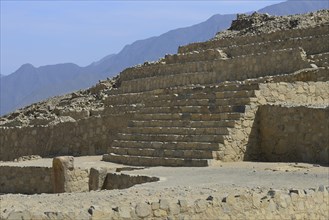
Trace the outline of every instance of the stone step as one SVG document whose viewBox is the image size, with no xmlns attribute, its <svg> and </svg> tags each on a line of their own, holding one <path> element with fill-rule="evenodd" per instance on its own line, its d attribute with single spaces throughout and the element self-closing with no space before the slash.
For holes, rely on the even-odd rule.
<svg viewBox="0 0 329 220">
<path fill-rule="evenodd" d="M 227 39 L 221 39 L 210 41 L 197 43 L 193 43 L 188 45 L 179 47 L 178 53 L 187 53 L 195 51 L 206 50 L 210 48 L 217 48 L 228 47 L 232 45 L 240 46 L 249 45 L 256 45 L 260 43 L 266 42 L 270 43 L 274 41 L 284 42 L 288 42 L 292 40 L 306 38 L 306 39 L 311 38 L 318 38 L 322 35 L 328 35 L 329 31 L 328 24 L 324 25 L 318 26 L 312 28 L 304 29 L 294 29 L 274 32 L 262 34 L 257 36 L 241 36 L 233 38 Z"/>
<path fill-rule="evenodd" d="M 195 142 L 200 142 L 219 143 L 223 143 L 224 139 L 223 135 L 188 135 L 168 134 L 141 134 L 135 133 L 137 134 L 118 133 L 117 136 L 117 140 L 138 141 L 148 141 L 169 142 L 190 142 L 188 141 Z"/>
<path fill-rule="evenodd" d="M 145 105 L 143 104 L 117 104 L 115 105 L 108 105 L 104 110 L 105 113 L 108 114 L 112 114 L 127 113 L 134 113 L 140 110 L 141 109 L 143 109 Z"/>
<path fill-rule="evenodd" d="M 272 50 L 277 50 L 289 48 L 294 47 L 298 48 L 299 47 L 303 48 L 307 54 L 312 54 L 320 52 L 326 51 L 326 48 L 317 46 L 320 45 L 328 40 L 328 33 L 323 35 L 310 36 L 302 37 L 288 38 L 283 41 L 279 39 L 272 41 L 264 41 L 255 43 L 239 45 L 220 46 L 215 48 L 202 49 L 198 51 L 177 54 L 171 55 L 173 57 L 168 57 L 170 63 L 194 62 L 195 61 L 203 61 L 219 59 L 223 58 L 223 55 L 231 58 L 245 55 L 261 53 L 265 51 Z"/>
<path fill-rule="evenodd" d="M 131 103 L 139 103 L 147 97 L 151 95 L 172 94 L 187 94 L 202 93 L 227 92 L 232 91 L 232 92 L 236 91 L 251 90 L 259 90 L 259 84 L 254 82 L 250 83 L 250 82 L 246 83 L 242 82 L 224 82 L 220 83 L 206 85 L 187 85 L 175 87 L 171 87 L 140 92 L 123 93 L 118 90 L 110 90 L 108 96 L 105 101 L 106 106 L 112 103 L 116 104 L 120 102 L 124 99 L 130 99 L 135 101 Z"/>
<path fill-rule="evenodd" d="M 199 159 L 193 159 L 173 158 L 169 158 L 147 157 L 133 156 L 123 155 L 119 155 L 111 153 L 112 154 L 104 154 L 103 157 L 103 161 L 117 163 L 134 166 L 163 166 L 180 167 L 184 166 L 191 167 L 201 167 L 208 166 L 208 162 L 207 160 Z"/>
<path fill-rule="evenodd" d="M 203 128 L 224 127 L 233 128 L 235 124 L 235 120 L 225 120 L 215 121 L 217 120 L 212 121 L 210 120 L 206 121 L 198 120 L 200 121 L 186 120 L 132 120 L 127 124 L 131 127 L 180 127 L 199 128 Z"/>
<path fill-rule="evenodd" d="M 112 153 L 119 155 L 125 155 L 153 157 L 175 158 L 197 159 L 213 159 L 213 155 L 212 151 L 202 150 L 181 150 L 173 149 L 175 150 L 165 149 L 161 149 L 139 148 L 130 148 L 114 147 L 110 147 L 107 153 L 111 154 Z"/>
<path fill-rule="evenodd" d="M 153 107 L 160 107 L 181 106 L 219 106 L 240 105 L 247 105 L 255 98 L 216 98 L 214 99 L 190 99 L 170 100 L 160 100 L 156 101 L 156 100 L 147 104 L 146 106 Z"/>
<path fill-rule="evenodd" d="M 228 129 L 224 127 L 212 128 L 199 128 L 179 127 L 128 127 L 122 131 L 122 133 L 133 134 L 168 134 L 189 135 L 200 135 L 204 134 L 209 135 L 226 135 L 229 133 Z"/>
<path fill-rule="evenodd" d="M 279 39 L 275 39 L 272 41 L 263 41 L 240 45 L 235 45 L 223 46 L 217 45 L 217 47 L 207 48 L 203 48 L 197 51 L 193 51 L 185 52 L 185 54 L 183 50 L 180 51 L 181 53 L 170 55 L 166 55 L 164 60 L 167 64 L 180 63 L 221 59 L 224 59 L 228 57 L 235 57 L 244 55 L 261 53 L 268 50 L 277 50 L 294 47 L 302 47 L 308 53 L 313 53 L 319 51 L 323 51 L 319 48 L 313 48 L 320 42 L 325 42 L 328 38 L 328 34 L 323 35 L 306 36 L 302 37 L 300 36 L 291 38 L 287 38 L 283 41 Z M 309 46 L 313 44 L 313 47 Z"/>
<path fill-rule="evenodd" d="M 200 142 L 196 141 L 197 142 L 190 141 L 186 142 L 178 141 L 164 142 L 166 141 L 132 141 L 118 140 L 114 140 L 111 145 L 112 147 L 125 148 L 142 148 L 157 149 L 161 149 L 182 150 L 202 150 L 215 151 L 219 150 L 220 146 L 220 144 L 218 143 Z"/>
<path fill-rule="evenodd" d="M 107 105 L 128 104 L 147 103 L 155 101 L 164 100 L 171 100 L 194 99 L 211 99 L 218 98 L 216 99 L 235 98 L 246 98 L 254 96 L 255 93 L 254 90 L 242 90 L 234 91 L 236 90 L 220 91 L 211 91 L 195 90 L 197 91 L 192 91 L 188 93 L 187 91 L 177 92 L 174 91 L 170 93 L 160 94 L 155 94 L 144 92 L 146 93 L 131 93 L 119 95 L 113 95 L 109 97 L 107 101 Z"/>
<path fill-rule="evenodd" d="M 155 69 L 144 67 L 134 69 L 132 74 L 134 78 L 126 81 L 122 81 L 120 87 L 121 93 L 129 93 L 154 90 L 187 85 L 198 84 L 202 85 L 228 81 L 239 81 L 252 78 L 257 78 L 267 76 L 279 75 L 291 73 L 301 69 L 310 67 L 310 65 L 304 57 L 304 54 L 300 48 L 290 48 L 288 49 L 269 51 L 265 53 L 253 54 L 237 57 L 233 59 L 223 59 L 211 61 L 204 61 L 178 64 L 162 65 L 160 69 L 155 68 Z M 254 65 L 257 63 L 261 63 L 261 65 Z"/>
<path fill-rule="evenodd" d="M 188 113 L 164 113 L 146 114 L 137 113 L 134 117 L 135 120 L 183 120 L 204 121 L 211 120 L 209 121 L 218 120 L 233 120 L 238 119 L 241 117 L 241 113 L 222 113 L 208 114 Z"/>
<path fill-rule="evenodd" d="M 131 104 L 126 104 L 122 105 L 114 105 L 108 106 L 105 110 L 106 114 L 118 114 L 124 112 L 129 114 L 140 113 L 144 114 L 175 113 L 198 113 L 207 114 L 230 113 L 244 113 L 245 111 L 246 106 L 244 105 L 226 106 L 217 106 L 213 105 L 207 106 L 180 106 L 164 107 L 158 106 L 160 107 L 154 106 L 156 107 L 143 107 L 146 105 L 139 105 L 137 108 L 135 105 Z"/>
<path fill-rule="evenodd" d="M 234 106 L 183 106 L 163 107 L 145 107 L 140 109 L 138 113 L 147 113 L 151 114 L 158 113 L 201 113 L 205 114 L 218 113 L 233 112 L 244 113 L 246 108 L 245 105 L 238 105 Z"/>
<path fill-rule="evenodd" d="M 180 63 L 171 63 L 160 62 L 155 64 L 147 65 L 136 67 L 128 68 L 120 73 L 120 79 L 123 81 L 127 81 L 139 78 L 144 78 L 162 75 L 193 72 L 200 72 L 208 70 L 204 65 L 205 62 L 209 62 L 209 60 L 198 59 L 192 60 Z M 283 50 L 281 49 L 298 48 L 294 43 L 285 45 L 287 46 L 280 47 L 284 43 L 280 42 L 278 47 L 273 48 L 267 48 L 262 47 L 262 49 L 258 51 L 249 51 L 255 49 L 256 45 L 251 45 L 243 44 L 250 47 L 245 49 L 243 57 L 256 55 L 260 53 L 268 54 L 273 52 Z M 198 48 L 197 51 L 201 52 L 209 49 L 211 50 L 215 48 L 223 48 L 223 45 L 217 44 L 219 42 L 217 41 L 202 42 L 201 44 L 208 44 L 206 48 Z M 172 56 L 178 56 L 181 54 L 185 54 L 192 53 L 196 50 L 189 51 L 185 51 L 180 49 L 179 53 Z M 305 39 L 305 44 L 311 44 L 315 47 L 314 43 L 309 43 L 309 39 Z M 301 46 L 299 42 L 303 42 L 299 35 L 297 43 Z M 218 60 L 222 60 L 230 62 L 231 59 L 216 59 Z M 238 45 L 233 43 L 226 46 L 227 47 L 234 45 Z M 230 48 L 228 48 L 226 53 L 230 53 Z M 215 61 L 217 60 L 212 58 L 210 61 Z M 193 46 L 193 43 L 187 46 Z M 196 54 L 197 57 L 200 54 Z M 202 65 L 196 65 L 199 64 L 204 64 Z M 264 42 L 263 40 L 260 42 Z"/>
</svg>

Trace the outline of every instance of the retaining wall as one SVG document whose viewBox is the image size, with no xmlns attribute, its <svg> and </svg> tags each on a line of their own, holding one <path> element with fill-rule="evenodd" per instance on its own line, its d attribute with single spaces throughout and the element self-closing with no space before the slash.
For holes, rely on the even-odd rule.
<svg viewBox="0 0 329 220">
<path fill-rule="evenodd" d="M 38 155 L 45 157 L 63 155 L 71 155 L 75 156 L 88 155 L 103 154 L 107 152 L 107 148 L 114 139 L 120 129 L 127 127 L 129 116 L 128 114 L 124 115 L 104 115 L 100 117 L 91 117 L 74 122 L 61 123 L 54 126 L 19 127 L 9 128 L 0 128 L 0 137 L 1 149 L 0 160 L 12 160 L 18 157 L 28 155 Z"/>
<path fill-rule="evenodd" d="M 320 186 L 317 190 L 313 189 L 309 189 L 301 190 L 295 189 L 288 191 L 270 190 L 266 195 L 254 192 L 239 195 L 231 194 L 226 197 L 208 196 L 192 201 L 186 200 L 183 198 L 175 201 L 162 198 L 157 201 L 149 203 L 147 202 L 131 203 L 128 206 L 128 201 L 114 210 L 109 209 L 103 210 L 95 210 L 91 218 L 92 220 L 101 219 L 219 219 L 276 219 L 328 219 L 329 215 L 329 196 L 326 187 Z"/>
<path fill-rule="evenodd" d="M 87 192 L 91 190 L 100 190 L 125 189 L 133 186 L 137 184 L 160 181 L 158 177 L 143 176 L 137 175 L 131 175 L 120 173 L 112 173 L 114 171 L 106 168 L 96 169 L 98 168 L 85 169 L 74 167 L 67 167 L 68 164 L 66 158 L 74 158 L 70 156 L 68 157 L 53 158 L 57 165 L 52 167 L 31 167 L 27 166 L 23 167 L 12 165 L 0 165 L 0 193 L 21 193 L 25 194 L 48 193 L 56 193 Z M 61 162 L 62 166 L 58 166 Z M 62 176 L 64 178 L 58 178 Z"/>
<path fill-rule="evenodd" d="M 267 83 L 261 83 L 259 86 L 259 90 L 255 91 L 256 97 L 252 99 L 250 104 L 246 106 L 246 110 L 241 119 L 236 122 L 234 128 L 230 129 L 230 134 L 226 138 L 223 145 L 221 145 L 216 157 L 220 160 L 225 161 L 254 160 L 259 160 L 259 150 L 261 143 L 260 134 L 262 127 L 261 128 L 262 119 L 266 117 L 266 113 L 263 112 L 262 117 L 259 116 L 259 109 L 261 106 L 274 105 L 283 105 L 295 107 L 302 106 L 306 106 L 312 108 L 308 111 L 314 113 L 304 117 L 310 127 L 317 126 L 320 122 L 312 120 L 312 114 L 320 113 L 320 115 L 325 114 L 312 109 L 313 108 L 324 107 L 329 106 L 329 81 L 325 82 L 297 82 L 291 83 L 287 82 Z M 317 130 L 310 130 L 308 135 L 317 137 Z M 301 141 L 301 147 L 306 147 L 312 142 L 309 140 L 311 142 L 304 145 Z M 315 157 L 313 162 L 315 162 L 319 159 Z M 277 161 L 281 161 L 279 157 L 276 157 Z M 311 143 L 315 144 L 318 142 L 314 141 Z M 310 157 L 308 161 L 313 161 Z M 294 117 L 291 113 L 290 117 Z"/>
<path fill-rule="evenodd" d="M 271 41 L 275 41 L 279 39 L 284 39 L 304 37 L 318 35 L 324 35 L 329 34 L 328 24 L 324 24 L 312 28 L 302 29 L 295 29 L 280 31 L 269 33 L 263 33 L 260 35 L 244 36 L 240 36 L 232 38 L 226 39 L 215 39 L 211 41 L 204 42 L 198 43 L 194 43 L 184 46 L 179 47 L 178 53 L 186 53 L 199 50 L 203 50 L 211 48 L 225 47 L 233 45 L 243 45 L 262 42 Z"/>
<path fill-rule="evenodd" d="M 21 193 L 25 194 L 48 193 L 54 193 L 54 172 L 52 167 L 32 167 L 24 166 L 26 167 L 12 166 L 0 166 L 0 193 Z M 68 178 L 66 181 L 68 190 L 65 192 L 88 192 L 89 190 L 88 186 L 89 174 L 88 170 L 79 168 L 75 168 L 69 171 L 67 176 Z"/>
<path fill-rule="evenodd" d="M 303 107 L 291 107 L 269 106 L 261 106 L 259 109 L 259 115 L 260 143 L 259 150 L 260 154 L 259 159 L 265 161 L 299 162 L 317 163 L 324 164 L 329 164 L 329 108 L 325 109 L 318 109 Z"/>
<path fill-rule="evenodd" d="M 329 40 L 329 35 L 316 35 L 314 36 L 300 37 L 281 40 L 269 41 L 254 43 L 243 45 L 232 45 L 225 47 L 221 46 L 214 49 L 213 48 L 205 50 L 189 52 L 187 53 L 180 53 L 172 55 L 166 55 L 164 59 L 166 64 L 192 62 L 199 61 L 212 60 L 230 57 L 230 58 L 244 55 L 262 53 L 268 51 L 279 50 L 291 48 L 296 48 L 300 47 L 304 49 L 307 54 L 316 54 L 323 53 L 329 51 L 329 46 L 326 42 Z"/>
<path fill-rule="evenodd" d="M 52 168 L 48 167 L 24 167 L 4 166 L 0 166 L 0 193 L 22 193 L 26 194 L 47 193 L 53 193 L 53 187 L 52 183 L 53 181 L 52 172 Z"/>
<path fill-rule="evenodd" d="M 261 54 L 244 56 L 243 56 L 232 59 L 209 61 L 185 63 L 183 64 L 174 64 L 163 66 L 163 68 L 157 70 L 158 67 L 152 70 L 153 67 L 141 69 L 141 71 L 133 73 L 131 75 L 137 79 L 122 82 L 119 91 L 123 93 L 146 91 L 151 90 L 191 84 L 208 84 L 226 81 L 244 80 L 250 78 L 255 78 L 259 77 L 291 73 L 304 68 L 310 67 L 310 65 L 306 59 L 304 52 L 299 49 L 288 49 L 284 50 L 276 51 Z"/>
</svg>

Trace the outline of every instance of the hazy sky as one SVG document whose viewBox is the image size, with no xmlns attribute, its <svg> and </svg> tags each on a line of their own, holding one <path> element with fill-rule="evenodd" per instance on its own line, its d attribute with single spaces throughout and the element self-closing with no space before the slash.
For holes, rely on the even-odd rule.
<svg viewBox="0 0 329 220">
<path fill-rule="evenodd" d="M 201 1 L 102 1 L 23 1 L 1 0 L 1 74 L 7 75 L 15 71 L 24 63 L 30 63 L 37 67 L 42 65 L 72 62 L 81 66 L 85 66 L 109 54 L 119 52 L 124 46 L 137 40 L 159 35 L 173 29 L 192 25 L 203 21 L 215 14 L 221 14 L 238 13 L 257 10 L 266 6 L 277 3 L 284 0 L 259 0 L 253 1 L 247 0 L 237 1 L 231 0 Z"/>
</svg>

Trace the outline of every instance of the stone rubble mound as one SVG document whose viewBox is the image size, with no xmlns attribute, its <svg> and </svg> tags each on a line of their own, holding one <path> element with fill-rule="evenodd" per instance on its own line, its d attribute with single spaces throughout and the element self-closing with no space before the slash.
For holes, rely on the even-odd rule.
<svg viewBox="0 0 329 220">
<path fill-rule="evenodd" d="M 217 33 L 215 37 L 211 40 L 216 40 L 226 38 L 233 38 L 239 36 L 245 36 L 258 35 L 264 33 L 269 33 L 278 31 L 282 30 L 297 29 L 303 29 L 312 26 L 329 23 L 329 17 L 328 10 L 322 10 L 305 14 L 301 14 L 285 16 L 272 16 L 268 14 L 262 14 L 255 12 L 251 15 L 243 14 L 238 14 L 237 19 L 232 22 L 231 26 L 228 30 Z"/>
<path fill-rule="evenodd" d="M 103 110 L 104 106 L 103 100 L 107 97 L 107 92 L 118 86 L 118 76 L 111 79 L 105 80 L 86 90 L 81 90 L 60 96 L 53 97 L 41 102 L 36 103 L 6 115 L 0 118 L 0 127 L 22 127 L 29 126 L 50 125 L 54 125 L 65 122 L 73 122 L 80 119 L 100 114 Z"/>
</svg>

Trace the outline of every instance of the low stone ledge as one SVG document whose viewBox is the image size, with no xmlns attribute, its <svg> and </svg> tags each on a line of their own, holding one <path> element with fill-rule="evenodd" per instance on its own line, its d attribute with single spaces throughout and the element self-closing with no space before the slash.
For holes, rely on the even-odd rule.
<svg viewBox="0 0 329 220">
<path fill-rule="evenodd" d="M 53 188 L 52 183 L 53 181 L 52 168 L 48 167 L 24 167 L 4 166 L 0 166 L 0 193 L 22 193 L 26 194 L 53 193 Z"/>
<path fill-rule="evenodd" d="M 137 203 L 133 202 L 128 205 L 129 201 L 116 207 L 112 210 L 98 210 L 91 215 L 91 219 L 119 219 L 123 217 L 138 219 L 168 219 L 215 219 L 219 216 L 224 219 L 283 219 L 297 218 L 306 219 L 324 219 L 329 218 L 329 195 L 328 191 L 329 187 L 321 186 L 316 189 L 307 189 L 303 190 L 297 189 L 292 189 L 288 191 L 276 190 L 271 189 L 266 193 L 249 192 L 242 194 L 230 194 L 223 198 L 215 195 L 206 196 L 193 201 L 182 199 L 177 200 L 162 198 L 157 201 L 141 201 Z M 309 207 L 313 207 L 311 210 Z"/>
</svg>

